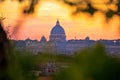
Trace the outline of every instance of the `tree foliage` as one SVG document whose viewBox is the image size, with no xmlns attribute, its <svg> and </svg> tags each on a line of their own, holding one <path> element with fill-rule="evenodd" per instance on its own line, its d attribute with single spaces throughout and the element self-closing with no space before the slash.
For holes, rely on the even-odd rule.
<svg viewBox="0 0 120 80">
<path fill-rule="evenodd" d="M 96 46 L 92 48 L 84 49 L 83 51 L 79 52 L 77 52 L 72 61 L 72 62 L 69 63 L 70 66 L 67 68 L 62 68 L 60 72 L 55 76 L 55 80 L 120 80 L 120 62 L 113 58 L 107 55 L 105 50 L 104 47 L 99 44 L 97 45 Z"/>
<path fill-rule="evenodd" d="M 74 7 L 76 7 L 75 13 L 74 11 L 73 13 L 75 14 L 81 12 L 86 12 L 91 14 L 92 16 L 95 12 L 99 11 L 105 14 L 107 18 L 111 18 L 113 15 L 117 15 L 120 16 L 120 1 L 119 0 L 115 1 L 114 0 L 110 0 L 106 2 L 100 3 L 94 3 L 90 0 L 74 0 L 76 1 L 72 0 L 63 0 L 64 3 Z M 116 6 L 117 7 L 117 11 L 116 9 L 115 11 L 109 8 L 107 11 L 102 10 L 97 8 L 93 6 L 94 4 L 103 5 L 103 4 L 107 6 L 110 6 L 111 4 Z M 80 7 L 83 5 L 87 5 L 87 7 L 86 8 Z"/>
</svg>

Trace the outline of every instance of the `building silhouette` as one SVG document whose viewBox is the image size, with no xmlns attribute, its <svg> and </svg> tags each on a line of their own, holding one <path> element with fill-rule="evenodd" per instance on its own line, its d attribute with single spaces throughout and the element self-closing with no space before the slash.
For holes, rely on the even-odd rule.
<svg viewBox="0 0 120 80">
<path fill-rule="evenodd" d="M 60 24 L 59 20 L 57 20 L 56 24 L 52 29 L 50 33 L 50 38 L 49 36 L 50 40 L 48 41 L 53 42 L 66 42 L 66 37 L 65 32 L 61 25 Z"/>
<path fill-rule="evenodd" d="M 79 51 L 85 48 L 88 48 L 92 46 L 97 42 L 104 44 L 105 47 L 107 51 L 111 53 L 112 54 L 120 54 L 120 39 L 114 40 L 100 40 L 94 41 L 96 40 L 91 40 L 90 37 L 86 36 L 88 37 L 85 37 L 85 39 L 76 39 L 66 40 L 66 36 L 64 28 L 61 26 L 59 21 L 58 18 L 55 25 L 51 30 L 49 38 L 49 41 L 46 40 L 45 36 L 42 36 L 40 40 L 41 41 L 34 40 L 30 40 L 29 38 L 24 41 L 23 40 L 15 41 L 14 42 L 17 50 L 22 50 L 29 51 L 35 54 L 42 53 L 49 53 L 47 52 L 51 53 L 60 54 L 72 55 L 77 51 Z"/>
</svg>

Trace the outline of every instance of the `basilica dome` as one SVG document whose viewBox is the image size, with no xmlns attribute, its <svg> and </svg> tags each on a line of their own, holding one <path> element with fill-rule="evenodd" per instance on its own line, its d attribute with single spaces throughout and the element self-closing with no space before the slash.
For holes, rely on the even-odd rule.
<svg viewBox="0 0 120 80">
<path fill-rule="evenodd" d="M 50 33 L 50 36 L 49 37 L 51 42 L 66 42 L 66 37 L 64 29 L 60 26 L 59 20 L 57 20 L 56 24 L 52 29 Z"/>
<path fill-rule="evenodd" d="M 56 24 L 52 29 L 50 34 L 65 34 L 65 33 L 64 29 L 60 26 L 58 19 L 56 23 Z"/>
</svg>

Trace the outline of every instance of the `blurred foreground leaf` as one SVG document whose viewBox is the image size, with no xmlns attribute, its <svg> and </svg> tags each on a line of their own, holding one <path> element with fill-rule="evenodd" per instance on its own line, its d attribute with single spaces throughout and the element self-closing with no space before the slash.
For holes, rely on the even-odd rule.
<svg viewBox="0 0 120 80">
<path fill-rule="evenodd" d="M 96 45 L 96 46 L 92 48 L 84 49 L 83 51 L 79 52 L 77 52 L 75 56 L 74 57 L 74 58 L 70 64 L 69 62 L 69 67 L 67 68 L 62 68 L 60 72 L 55 76 L 54 80 L 120 80 L 120 62 L 113 58 L 107 55 L 105 50 L 103 46 L 99 44 Z"/>
</svg>

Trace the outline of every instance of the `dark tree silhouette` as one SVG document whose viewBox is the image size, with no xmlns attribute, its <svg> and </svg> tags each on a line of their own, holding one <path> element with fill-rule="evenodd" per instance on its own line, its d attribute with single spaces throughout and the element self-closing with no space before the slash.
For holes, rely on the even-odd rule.
<svg viewBox="0 0 120 80">
<path fill-rule="evenodd" d="M 0 18 L 0 80 L 8 80 L 8 71 L 7 70 L 8 68 L 9 56 L 8 57 L 9 52 L 8 49 L 9 49 L 8 45 L 9 47 L 9 42 L 7 38 L 6 32 L 4 30 L 2 26 L 2 21 Z"/>
<path fill-rule="evenodd" d="M 76 1 L 72 0 L 61 0 L 59 0 L 64 2 L 62 3 L 64 3 L 71 6 L 76 7 L 76 8 L 75 12 L 72 13 L 75 15 L 75 13 L 83 12 L 86 12 L 91 14 L 92 16 L 96 11 L 100 11 L 103 12 L 106 16 L 108 18 L 112 18 L 113 15 L 117 15 L 120 16 L 120 0 L 115 0 L 117 1 L 111 0 L 109 0 L 109 1 L 105 3 L 100 3 L 103 4 L 108 5 L 115 4 L 117 8 L 117 9 L 118 10 L 114 11 L 111 9 L 110 9 L 107 11 L 103 11 L 94 7 L 93 6 L 94 2 L 93 4 L 91 0 L 74 0 Z M 35 6 L 37 5 L 40 0 L 29 0 L 29 6 L 23 8 L 23 14 L 29 14 L 34 13 Z M 78 7 L 81 5 L 84 5 L 82 4 L 87 4 L 87 8 Z M 22 3 L 27 0 L 17 0 L 18 2 Z M 7 0 L 5 0 L 0 0 L 0 2 L 3 2 Z M 54 0 L 58 2 L 60 1 L 58 0 Z M 10 0 L 13 1 L 15 0 Z"/>
<path fill-rule="evenodd" d="M 109 11 L 104 11 L 96 8 L 92 6 L 94 5 L 91 5 L 95 3 L 93 3 L 89 0 L 75 0 L 77 1 L 71 0 L 63 0 L 64 3 L 71 6 L 76 7 L 76 10 L 77 11 L 73 12 L 75 16 L 75 13 L 84 12 L 90 13 L 92 16 L 96 11 L 100 11 L 105 14 L 107 18 L 112 18 L 113 15 L 117 15 L 120 16 L 120 0 L 115 1 L 113 0 L 109 0 L 109 1 L 105 3 L 100 3 L 103 4 L 108 5 L 115 4 L 117 8 L 117 9 L 118 10 L 114 11 L 111 9 L 107 10 Z M 78 6 L 85 4 L 87 5 L 87 8 L 84 9 L 84 8 Z M 95 4 L 97 4 L 96 2 Z M 98 2 L 98 4 L 99 4 L 99 3 Z"/>
</svg>

